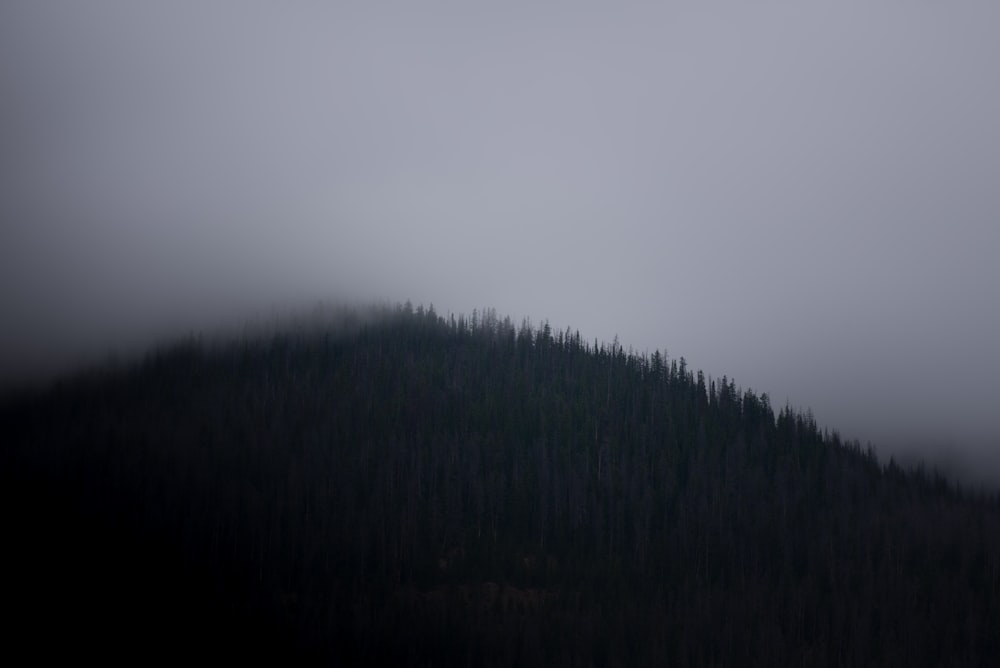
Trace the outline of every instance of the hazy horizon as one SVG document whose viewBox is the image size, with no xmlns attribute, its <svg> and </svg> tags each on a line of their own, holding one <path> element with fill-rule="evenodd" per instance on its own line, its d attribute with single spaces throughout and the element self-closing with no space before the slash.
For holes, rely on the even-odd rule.
<svg viewBox="0 0 1000 668">
<path fill-rule="evenodd" d="M 691 366 L 814 413 L 818 422 L 888 452 L 924 454 L 933 461 L 955 460 L 984 477 L 1000 478 L 994 378 L 1000 378 L 1000 321 L 994 293 L 1000 283 L 1000 101 L 998 5 L 966 0 L 944 6 L 929 2 L 715 3 L 353 3 L 193 1 L 154 3 L 11 0 L 0 7 L 0 84 L 7 102 L 0 112 L 0 381 L 170 335 L 227 325 L 272 309 L 330 300 L 432 303 L 441 314 L 487 307 L 635 349 L 685 357 Z"/>
</svg>

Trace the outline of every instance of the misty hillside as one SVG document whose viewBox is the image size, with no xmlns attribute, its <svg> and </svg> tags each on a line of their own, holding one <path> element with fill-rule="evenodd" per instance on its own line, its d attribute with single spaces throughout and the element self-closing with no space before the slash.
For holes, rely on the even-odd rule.
<svg viewBox="0 0 1000 668">
<path fill-rule="evenodd" d="M 300 326 L 223 341 L 191 338 L 129 362 L 69 378 L 46 390 L 4 398 L 0 414 L 6 607 L 8 650 L 30 649 L 35 657 L 92 656 L 115 662 L 197 658 L 313 661 L 349 665 L 988 665 L 1000 652 L 1000 504 L 995 496 L 966 491 L 933 472 L 880 463 L 873 451 L 820 429 L 810 414 L 780 407 L 725 378 L 710 381 L 679 358 L 633 354 L 616 343 L 586 341 L 576 332 L 514 324 L 490 311 L 456 319 L 409 305 L 323 327 Z"/>
</svg>

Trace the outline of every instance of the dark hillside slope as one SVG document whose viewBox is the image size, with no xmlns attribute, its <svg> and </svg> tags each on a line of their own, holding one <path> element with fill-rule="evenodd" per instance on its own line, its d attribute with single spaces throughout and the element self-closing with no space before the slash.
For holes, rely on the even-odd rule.
<svg viewBox="0 0 1000 668">
<path fill-rule="evenodd" d="M 298 331 L 213 345 L 190 341 L 151 355 L 140 363 L 71 380 L 41 394 L 6 400 L 0 415 L 6 567 L 4 606 L 18 620 L 8 634 L 12 646 L 47 656 L 88 654 L 126 661 L 213 652 L 217 658 L 289 658 L 386 665 L 987 665 L 1000 655 L 1000 508 L 994 498 L 964 493 L 937 475 L 880 465 L 872 452 L 820 432 L 812 418 L 786 408 L 775 415 L 766 395 L 738 391 L 730 380 L 709 382 L 678 360 L 629 354 L 616 344 L 587 344 L 577 334 L 515 326 L 491 313 L 457 321 L 407 306 L 349 332 Z"/>
</svg>

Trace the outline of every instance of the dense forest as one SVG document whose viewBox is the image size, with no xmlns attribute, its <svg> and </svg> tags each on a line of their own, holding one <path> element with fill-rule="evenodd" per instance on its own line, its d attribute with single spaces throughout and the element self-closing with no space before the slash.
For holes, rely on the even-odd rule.
<svg viewBox="0 0 1000 668">
<path fill-rule="evenodd" d="M 408 305 L 339 315 L 334 325 L 302 324 L 225 339 L 190 339 L 156 349 L 141 359 L 70 376 L 42 390 L 12 394 L 0 404 L 3 497 L 5 646 L 36 658 L 93 657 L 116 662 L 157 659 L 266 659 L 339 665 L 988 665 L 1000 655 L 1000 502 L 995 495 L 963 488 L 936 472 L 880 462 L 871 448 L 820 429 L 809 412 L 773 407 L 767 395 L 740 389 L 728 377 L 712 380 L 660 352 L 636 354 L 615 343 L 586 341 L 577 333 L 498 318 L 493 310 L 448 318 Z"/>
</svg>

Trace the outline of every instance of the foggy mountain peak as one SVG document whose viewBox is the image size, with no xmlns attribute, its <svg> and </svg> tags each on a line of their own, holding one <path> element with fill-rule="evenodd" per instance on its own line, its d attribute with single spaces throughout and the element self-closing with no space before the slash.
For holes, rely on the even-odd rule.
<svg viewBox="0 0 1000 668">
<path fill-rule="evenodd" d="M 815 411 L 820 422 L 891 447 L 916 439 L 971 445 L 994 442 L 992 379 L 1000 373 L 996 308 L 1000 151 L 1000 89 L 993 65 L 1000 55 L 993 33 L 1000 11 L 990 3 L 760 3 L 568 3 L 473 6 L 463 3 L 234 3 L 55 2 L 6 2 L 0 12 L 0 80 L 8 104 L 0 118 L 0 310 L 0 369 L 9 377 L 149 340 L 162 332 L 206 328 L 276 304 L 331 298 L 432 301 L 444 310 L 465 311 L 486 304 L 648 350 L 667 347 L 716 375 L 724 374 Z M 904 421 L 920 433 L 899 433 Z"/>
</svg>

